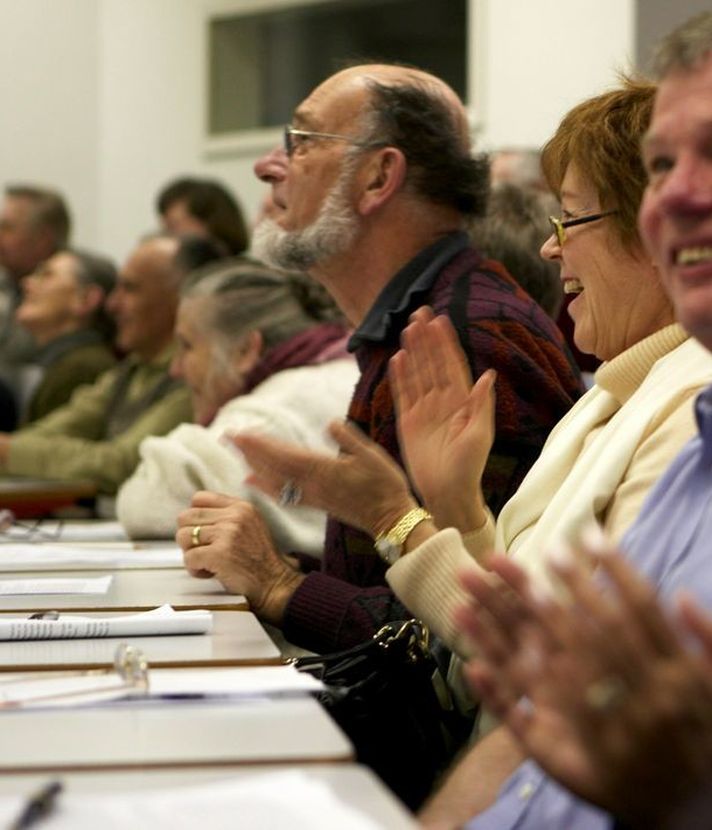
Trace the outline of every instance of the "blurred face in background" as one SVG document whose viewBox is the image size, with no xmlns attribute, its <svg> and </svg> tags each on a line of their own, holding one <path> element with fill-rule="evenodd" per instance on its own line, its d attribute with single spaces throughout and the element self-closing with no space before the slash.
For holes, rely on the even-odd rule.
<svg viewBox="0 0 712 830">
<path fill-rule="evenodd" d="M 259 332 L 253 331 L 243 337 L 238 332 L 229 336 L 218 334 L 210 324 L 210 312 L 212 304 L 219 301 L 219 297 L 193 297 L 182 300 L 178 312 L 175 334 L 177 343 L 176 354 L 171 366 L 171 375 L 183 380 L 191 393 L 195 421 L 205 426 L 211 423 L 219 409 L 230 400 L 244 391 L 246 376 L 259 360 L 262 340 Z"/>
<path fill-rule="evenodd" d="M 51 236 L 45 228 L 40 227 L 36 224 L 33 205 L 30 199 L 18 196 L 6 196 L 0 208 L 0 266 L 9 272 L 17 280 L 35 270 L 35 268 L 53 252 L 53 246 Z"/>
<path fill-rule="evenodd" d="M 107 307 L 115 319 L 117 327 L 117 345 L 122 351 L 135 353 L 145 360 L 153 359 L 172 342 L 176 311 L 178 302 L 179 278 L 173 262 L 179 244 L 175 239 L 160 237 L 140 244 L 129 257 L 119 275 L 116 286 L 109 298 Z"/>
<path fill-rule="evenodd" d="M 70 252 L 61 252 L 51 257 L 22 281 L 23 299 L 16 312 L 16 319 L 33 334 L 37 342 L 41 345 L 63 334 L 81 329 L 94 311 L 104 300 L 104 293 L 97 285 L 83 285 L 77 277 L 77 261 Z"/>
<path fill-rule="evenodd" d="M 191 214 L 186 201 L 179 199 L 170 204 L 161 216 L 161 224 L 164 232 L 178 236 L 191 236 L 209 237 L 211 234 L 206 224 L 200 219 Z"/>
</svg>

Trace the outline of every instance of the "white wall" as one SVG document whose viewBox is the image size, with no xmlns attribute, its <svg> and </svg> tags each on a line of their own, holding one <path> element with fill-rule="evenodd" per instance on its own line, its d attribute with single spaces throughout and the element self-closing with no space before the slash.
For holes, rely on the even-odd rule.
<svg viewBox="0 0 712 830">
<path fill-rule="evenodd" d="M 153 204 L 156 191 L 169 179 L 184 172 L 216 176 L 230 185 L 250 215 L 255 212 L 265 187 L 253 177 L 252 165 L 256 155 L 215 158 L 206 156 L 203 138 L 204 32 L 207 8 L 215 8 L 215 0 L 101 0 L 99 35 L 101 72 L 100 101 L 100 207 L 99 239 L 101 246 L 117 255 L 124 256 L 139 234 L 155 227 Z"/>
<path fill-rule="evenodd" d="M 241 155 L 206 155 L 203 139 L 204 29 L 206 11 L 244 7 L 261 8 L 273 0 L 0 0 L 0 97 L 4 115 L 0 132 L 0 184 L 28 178 L 58 187 L 68 195 L 76 217 L 76 241 L 123 259 L 139 234 L 156 226 L 152 203 L 157 189 L 174 175 L 191 172 L 219 177 L 235 188 L 249 214 L 254 215 L 264 187 L 252 177 L 252 160 L 271 142 L 256 145 Z M 568 107 L 614 81 L 614 74 L 635 53 L 634 0 L 471 0 L 476 34 L 470 64 L 474 106 L 483 124 L 480 143 L 485 146 L 542 144 Z"/>
<path fill-rule="evenodd" d="M 96 34 L 98 6 L 96 0 L 0 0 L 0 175 L 0 188 L 15 182 L 46 184 L 62 191 L 73 208 L 76 241 L 87 246 L 96 239 L 98 231 L 98 63 Z"/>
<path fill-rule="evenodd" d="M 615 83 L 617 70 L 629 69 L 635 54 L 635 0 L 574 0 L 568 3 L 557 0 L 473 0 L 472 32 L 473 54 L 470 63 L 472 73 L 470 86 L 476 118 L 482 125 L 479 142 L 483 148 L 540 146 L 551 135 L 561 118 L 573 105 Z"/>
</svg>

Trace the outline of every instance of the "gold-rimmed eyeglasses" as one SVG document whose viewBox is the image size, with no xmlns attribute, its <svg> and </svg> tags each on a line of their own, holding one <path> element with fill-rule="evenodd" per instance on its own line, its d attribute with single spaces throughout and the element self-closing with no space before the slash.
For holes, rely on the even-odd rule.
<svg viewBox="0 0 712 830">
<path fill-rule="evenodd" d="M 345 141 L 350 144 L 364 148 L 372 148 L 381 146 L 385 146 L 385 142 L 371 141 L 363 141 L 348 135 L 314 131 L 304 130 L 296 128 L 291 125 L 286 125 L 284 129 L 284 148 L 288 157 L 291 157 L 300 144 L 300 139 L 316 138 Z"/>
<path fill-rule="evenodd" d="M 565 229 L 571 227 L 597 221 L 605 217 L 618 213 L 617 209 L 603 212 L 572 219 L 564 220 L 551 216 L 548 217 L 559 246 L 562 247 L 566 239 L 566 234 Z"/>
</svg>

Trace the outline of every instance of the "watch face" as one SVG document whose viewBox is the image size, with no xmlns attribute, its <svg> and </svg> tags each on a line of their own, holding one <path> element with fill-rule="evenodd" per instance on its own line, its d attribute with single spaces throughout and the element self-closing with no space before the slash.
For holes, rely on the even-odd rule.
<svg viewBox="0 0 712 830">
<path fill-rule="evenodd" d="M 381 558 L 386 564 L 391 565 L 401 556 L 402 545 L 391 542 L 387 538 L 383 538 L 375 541 L 375 546 Z"/>
</svg>

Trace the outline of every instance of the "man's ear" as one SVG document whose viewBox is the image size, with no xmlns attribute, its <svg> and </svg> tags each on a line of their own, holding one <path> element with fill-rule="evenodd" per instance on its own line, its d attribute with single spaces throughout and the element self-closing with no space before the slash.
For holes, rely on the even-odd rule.
<svg viewBox="0 0 712 830">
<path fill-rule="evenodd" d="M 77 294 L 75 302 L 75 308 L 79 316 L 89 318 L 102 304 L 105 300 L 105 293 L 97 284 L 90 284 L 85 286 Z"/>
<path fill-rule="evenodd" d="M 407 169 L 407 161 L 402 151 L 393 147 L 386 147 L 374 153 L 371 159 L 362 170 L 360 176 L 361 192 L 358 204 L 359 215 L 365 216 L 370 215 L 390 199 L 401 189 L 405 181 Z"/>
</svg>

